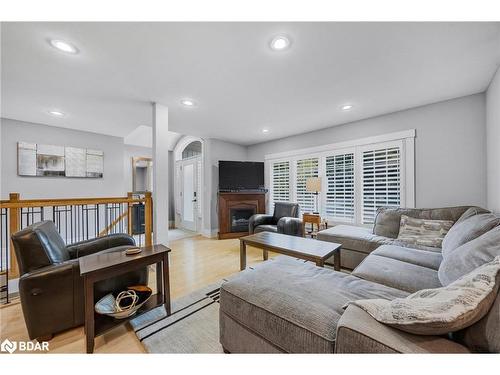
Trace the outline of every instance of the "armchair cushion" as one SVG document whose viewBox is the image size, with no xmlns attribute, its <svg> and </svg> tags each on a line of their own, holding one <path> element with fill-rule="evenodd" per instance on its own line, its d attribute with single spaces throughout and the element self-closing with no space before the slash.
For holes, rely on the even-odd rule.
<svg viewBox="0 0 500 375">
<path fill-rule="evenodd" d="M 276 233 L 278 232 L 278 228 L 277 225 L 260 225 L 256 227 L 255 226 L 254 233 L 265 232 L 272 232 Z"/>
<path fill-rule="evenodd" d="M 55 263 L 60 263 L 70 259 L 70 257 L 65 244 L 52 221 L 44 221 L 33 224 L 26 228 L 12 235 L 12 239 L 20 269 L 21 274 L 33 271 L 40 268 L 48 266 Z"/>
<path fill-rule="evenodd" d="M 79 242 L 68 245 L 67 249 L 71 259 L 73 259 L 92 254 L 104 250 L 120 246 L 135 246 L 135 241 L 132 237 L 127 234 L 120 233 L 118 234 L 112 234 L 105 236 Z"/>
<path fill-rule="evenodd" d="M 275 224 L 283 217 L 298 217 L 299 213 L 299 205 L 295 203 L 281 202 L 276 202 L 275 204 L 274 211 L 274 215 L 273 213 Z"/>
</svg>

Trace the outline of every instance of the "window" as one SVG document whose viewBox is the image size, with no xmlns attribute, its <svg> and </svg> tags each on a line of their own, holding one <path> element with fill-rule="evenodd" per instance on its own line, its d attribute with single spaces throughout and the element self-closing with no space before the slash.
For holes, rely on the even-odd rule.
<svg viewBox="0 0 500 375">
<path fill-rule="evenodd" d="M 326 187 L 326 198 L 325 211 L 326 217 L 345 222 L 354 222 L 355 218 L 355 201 L 354 178 L 354 153 L 347 153 L 331 156 L 327 156 L 325 161 Z"/>
<path fill-rule="evenodd" d="M 265 156 L 271 192 L 269 210 L 273 210 L 273 202 L 280 201 L 298 202 L 302 213 L 315 211 L 316 205 L 316 196 L 311 192 L 306 192 L 306 180 L 310 177 L 320 177 L 322 185 L 318 209 L 322 217 L 335 224 L 344 223 L 370 226 L 374 221 L 377 209 L 382 206 L 405 207 L 415 207 L 415 130 L 411 129 L 398 132 L 292 151 L 287 151 Z"/>
<path fill-rule="evenodd" d="M 282 162 L 276 162 L 272 164 L 272 194 L 271 198 L 274 206 L 275 202 L 290 202 L 290 161 L 284 161 Z"/>
<path fill-rule="evenodd" d="M 401 202 L 400 159 L 400 147 L 390 147 L 364 151 L 362 157 L 363 172 L 362 173 L 362 191 L 363 197 L 362 224 L 370 224 L 374 222 L 376 211 L 379 206 L 400 206 Z"/>
<path fill-rule="evenodd" d="M 301 159 L 303 160 L 297 160 L 296 165 L 296 184 L 295 182 L 296 190 L 296 202 L 299 204 L 301 212 L 311 212 L 315 211 L 315 203 L 316 199 L 315 195 L 311 192 L 306 191 L 306 182 L 307 178 L 312 177 L 318 177 L 318 172 L 319 160 L 316 156 L 315 158 Z"/>
</svg>

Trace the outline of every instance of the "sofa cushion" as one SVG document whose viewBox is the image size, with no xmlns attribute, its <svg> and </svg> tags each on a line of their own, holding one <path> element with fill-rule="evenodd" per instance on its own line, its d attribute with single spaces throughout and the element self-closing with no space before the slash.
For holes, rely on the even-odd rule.
<svg viewBox="0 0 500 375">
<path fill-rule="evenodd" d="M 492 212 L 488 210 L 480 207 L 472 206 L 464 212 L 456 222 L 457 223 L 459 223 L 475 215 L 486 213 L 490 213 Z"/>
<path fill-rule="evenodd" d="M 277 225 L 260 225 L 256 227 L 255 226 L 254 233 L 262 232 L 266 231 L 267 232 L 277 232 Z"/>
<path fill-rule="evenodd" d="M 318 240 L 341 243 L 343 248 L 354 250 L 368 254 L 381 245 L 385 243 L 390 243 L 390 239 L 372 234 L 369 228 L 346 225 L 338 225 L 320 232 L 316 235 Z"/>
<path fill-rule="evenodd" d="M 440 280 L 443 285 L 447 285 L 470 272 L 480 266 L 493 260 L 495 257 L 500 255 L 500 227 L 499 225 L 475 239 L 466 243 L 454 250 L 444 257 L 443 261 L 440 266 L 438 274 Z"/>
<path fill-rule="evenodd" d="M 440 249 L 443 239 L 454 223 L 453 221 L 445 220 L 434 220 L 414 218 L 404 215 L 401 216 L 400 228 L 397 240 L 410 244 L 414 244 L 427 246 Z"/>
<path fill-rule="evenodd" d="M 416 218 L 436 220 L 449 220 L 454 222 L 458 220 L 464 212 L 470 208 L 470 206 L 461 206 L 457 207 L 450 207 L 430 209 L 399 208 L 383 207 L 378 208 L 373 229 L 373 233 L 379 236 L 389 237 L 394 239 L 398 237 L 401 215 L 404 215 Z"/>
<path fill-rule="evenodd" d="M 372 254 L 364 259 L 360 265 L 354 269 L 351 275 L 390 287 L 406 291 L 406 292 L 413 293 L 419 290 L 440 287 L 441 284 L 439 280 L 437 271 L 433 269 L 395 259 Z M 407 249 L 401 248 L 402 252 Z"/>
<path fill-rule="evenodd" d="M 380 322 L 407 332 L 423 335 L 440 335 L 466 328 L 477 322 L 487 314 L 493 304 L 498 293 L 500 281 L 500 255 L 491 262 L 483 265 L 445 287 L 421 290 L 404 298 L 397 298 L 391 301 L 381 299 L 352 301 L 351 303 L 363 309 Z"/>
<path fill-rule="evenodd" d="M 397 260 L 432 269 L 437 271 L 442 261 L 442 256 L 439 252 L 408 248 L 403 248 L 399 246 L 391 245 L 383 245 L 374 251 L 371 255 L 376 255 L 394 259 Z"/>
<path fill-rule="evenodd" d="M 465 219 L 460 219 L 448 232 L 443 240 L 442 247 L 443 256 L 445 257 L 456 248 L 480 236 L 495 227 L 500 223 L 500 219 L 493 214 L 489 213 L 479 214 L 473 215 Z"/>
<path fill-rule="evenodd" d="M 260 264 L 253 269 L 248 269 L 238 274 L 222 285 L 221 289 L 220 308 L 222 312 L 285 352 L 298 353 L 322 353 L 333 352 L 337 322 L 343 312 L 342 306 L 349 301 L 367 298 L 391 299 L 406 296 L 406 292 L 363 280 L 347 274 L 317 267 L 311 263 L 297 260 L 289 257 L 278 257 L 274 259 Z"/>
</svg>

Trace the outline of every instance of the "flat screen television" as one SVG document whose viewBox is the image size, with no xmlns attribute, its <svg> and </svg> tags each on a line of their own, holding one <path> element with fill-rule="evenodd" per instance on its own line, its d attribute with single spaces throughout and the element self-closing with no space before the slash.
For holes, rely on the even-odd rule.
<svg viewBox="0 0 500 375">
<path fill-rule="evenodd" d="M 219 161 L 219 191 L 226 191 L 264 190 L 264 162 L 251 162 L 229 161 Z"/>
</svg>

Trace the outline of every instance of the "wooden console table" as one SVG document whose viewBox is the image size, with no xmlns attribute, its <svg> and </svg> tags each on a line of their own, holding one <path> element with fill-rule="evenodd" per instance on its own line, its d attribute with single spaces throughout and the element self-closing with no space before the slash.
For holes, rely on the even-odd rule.
<svg viewBox="0 0 500 375">
<path fill-rule="evenodd" d="M 92 353 L 94 349 L 94 338 L 152 309 L 164 304 L 168 316 L 171 314 L 169 279 L 169 267 L 168 254 L 171 250 L 163 245 L 154 245 L 150 246 L 142 247 L 142 252 L 134 255 L 126 255 L 124 251 L 89 255 L 79 258 L 80 273 L 84 279 L 85 305 L 85 321 L 86 349 L 87 353 Z M 94 283 L 109 278 L 140 268 L 145 267 L 152 264 L 156 264 L 157 293 L 151 296 L 147 302 L 131 317 L 123 319 L 115 319 L 108 316 L 95 313 L 94 308 Z"/>
</svg>

